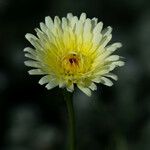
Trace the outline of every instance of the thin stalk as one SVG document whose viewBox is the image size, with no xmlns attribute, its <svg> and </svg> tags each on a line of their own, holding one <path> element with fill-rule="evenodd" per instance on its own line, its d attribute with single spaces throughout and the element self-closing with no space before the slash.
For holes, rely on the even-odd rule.
<svg viewBox="0 0 150 150">
<path fill-rule="evenodd" d="M 69 91 L 64 91 L 64 100 L 65 98 L 68 114 L 69 130 L 69 138 L 68 136 L 69 140 L 68 138 L 69 143 L 68 143 L 69 145 L 69 149 L 67 150 L 76 150 L 76 136 L 75 123 L 76 125 L 75 120 L 75 116 L 73 104 L 73 93 L 67 92 Z"/>
</svg>

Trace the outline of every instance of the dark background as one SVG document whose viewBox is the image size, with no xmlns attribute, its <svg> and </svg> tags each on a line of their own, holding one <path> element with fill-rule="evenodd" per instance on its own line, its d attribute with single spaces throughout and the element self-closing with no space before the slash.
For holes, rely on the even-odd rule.
<svg viewBox="0 0 150 150">
<path fill-rule="evenodd" d="M 40 78 L 39 76 L 29 76 L 27 72 L 28 68 L 23 65 L 24 59 L 23 47 L 31 46 L 24 37 L 27 32 L 34 33 L 34 28 L 39 26 L 39 22 L 44 21 L 45 16 L 50 15 L 52 18 L 57 15 L 61 17 L 65 16 L 69 12 L 79 16 L 82 12 L 86 12 L 89 18 L 97 17 L 103 22 L 105 27 L 109 25 L 113 27 L 113 41 L 118 41 L 122 42 L 123 46 L 117 53 L 125 57 L 126 65 L 114 71 L 119 76 L 119 80 L 110 88 L 100 84 L 97 91 L 89 98 L 79 91 L 77 89 L 74 96 L 74 103 L 77 120 L 78 150 L 150 150 L 150 92 L 149 88 L 150 80 L 150 0 L 73 0 L 44 0 L 40 1 L 36 0 L 0 0 L 0 150 L 66 150 L 67 124 L 67 115 L 64 101 L 63 100 L 61 90 L 57 88 L 49 91 L 37 83 Z"/>
</svg>

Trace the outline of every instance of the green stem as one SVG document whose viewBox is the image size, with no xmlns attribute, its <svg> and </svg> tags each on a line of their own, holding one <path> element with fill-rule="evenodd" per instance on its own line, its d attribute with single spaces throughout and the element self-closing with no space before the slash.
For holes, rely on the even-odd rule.
<svg viewBox="0 0 150 150">
<path fill-rule="evenodd" d="M 73 93 L 71 93 L 65 90 L 64 93 L 64 98 L 66 102 L 68 114 L 69 122 L 69 149 L 67 150 L 76 150 L 76 136 L 75 131 L 76 133 L 75 126 L 75 116 L 73 104 Z"/>
</svg>

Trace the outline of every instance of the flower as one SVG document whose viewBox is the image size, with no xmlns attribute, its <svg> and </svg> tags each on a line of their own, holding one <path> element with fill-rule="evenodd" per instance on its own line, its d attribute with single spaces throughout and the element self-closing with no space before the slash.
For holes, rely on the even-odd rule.
<svg viewBox="0 0 150 150">
<path fill-rule="evenodd" d="M 38 28 L 35 29 L 37 35 L 35 36 L 32 34 L 27 33 L 25 36 L 28 41 L 32 44 L 34 48 L 27 47 L 23 50 L 26 52 L 25 57 L 30 58 L 30 60 L 25 61 L 25 65 L 35 68 L 31 70 L 30 69 L 29 74 L 34 75 L 44 75 L 39 81 L 40 85 L 46 84 L 46 89 L 51 89 L 57 86 L 61 88 L 65 88 L 70 92 L 74 91 L 74 87 L 75 85 L 82 91 L 89 96 L 91 95 L 91 90 L 96 90 L 97 88 L 96 83 L 101 83 L 108 86 L 114 85 L 110 79 L 117 80 L 117 76 L 110 72 L 114 69 L 119 66 L 123 66 L 124 62 L 120 59 L 121 57 L 117 55 L 111 55 L 115 50 L 121 47 L 121 43 L 118 42 L 110 45 L 106 46 L 112 37 L 112 28 L 109 26 L 102 30 L 103 26 L 103 22 L 98 22 L 98 19 L 96 18 L 91 19 L 87 18 L 85 13 L 81 14 L 79 20 L 77 16 L 73 16 L 70 12 L 66 15 L 68 16 L 61 19 L 57 16 L 54 18 L 54 22 L 49 16 L 45 18 L 45 23 L 40 22 L 40 29 Z"/>
</svg>

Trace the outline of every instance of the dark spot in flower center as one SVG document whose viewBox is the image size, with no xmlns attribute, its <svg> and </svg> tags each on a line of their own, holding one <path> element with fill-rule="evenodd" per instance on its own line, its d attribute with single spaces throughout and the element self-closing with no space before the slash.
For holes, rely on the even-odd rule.
<svg viewBox="0 0 150 150">
<path fill-rule="evenodd" d="M 77 64 L 78 64 L 77 59 L 75 58 L 70 58 L 69 60 L 70 64 L 74 64 L 72 63 Z"/>
</svg>

